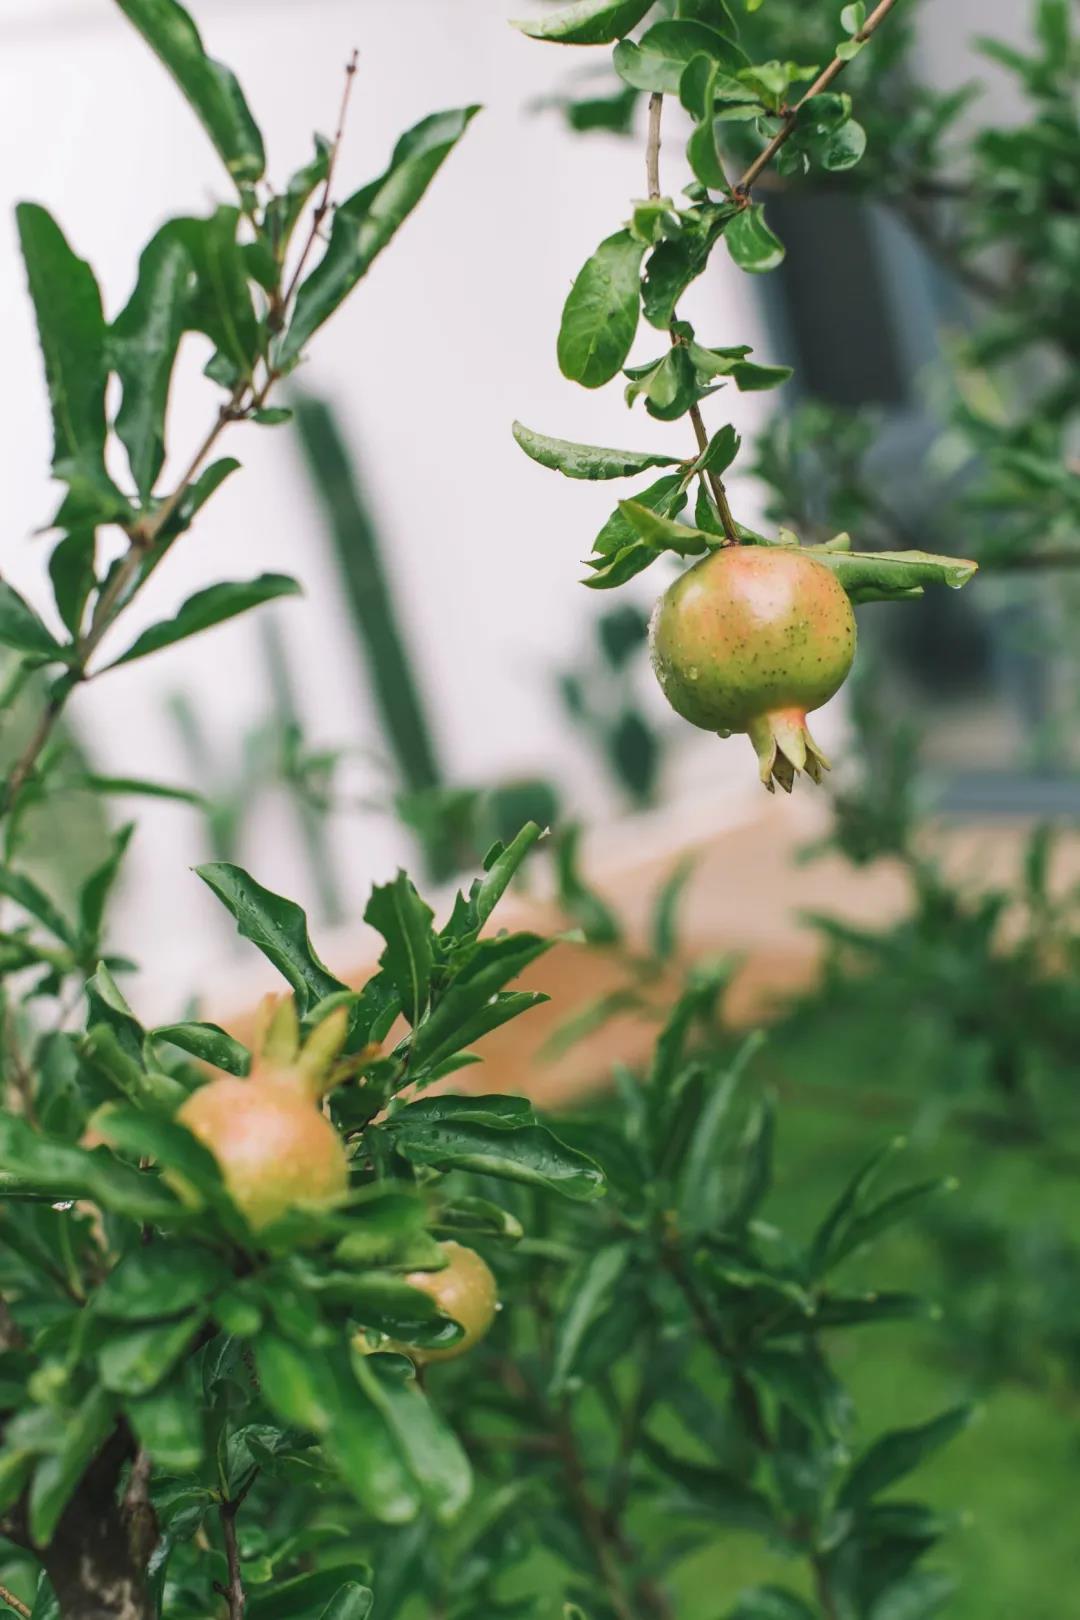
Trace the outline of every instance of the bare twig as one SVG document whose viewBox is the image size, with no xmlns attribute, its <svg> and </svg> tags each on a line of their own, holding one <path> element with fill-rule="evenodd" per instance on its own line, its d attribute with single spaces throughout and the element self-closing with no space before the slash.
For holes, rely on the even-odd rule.
<svg viewBox="0 0 1080 1620">
<path fill-rule="evenodd" d="M 826 90 L 847 65 L 844 58 L 835 56 L 786 116 L 779 130 L 746 170 L 734 187 L 735 194 L 745 199 L 762 171 L 767 168 L 794 131 L 801 112 L 812 99 Z M 896 0 L 881 0 L 853 39 L 861 44 L 868 40 L 895 5 Z"/>
<path fill-rule="evenodd" d="M 315 242 L 320 235 L 322 223 L 330 208 L 332 184 L 337 161 L 343 139 L 352 87 L 358 64 L 358 52 L 354 50 L 345 69 L 345 81 L 336 132 L 330 150 L 322 193 L 313 213 L 311 227 L 277 313 L 278 322 L 282 320 L 299 285 L 302 274 Z"/>
</svg>

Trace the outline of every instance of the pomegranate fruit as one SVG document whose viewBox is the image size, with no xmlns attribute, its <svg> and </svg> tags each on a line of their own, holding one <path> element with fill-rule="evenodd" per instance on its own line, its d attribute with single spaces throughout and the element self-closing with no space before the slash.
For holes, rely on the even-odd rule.
<svg viewBox="0 0 1080 1620">
<path fill-rule="evenodd" d="M 247 1080 L 224 1075 L 199 1088 L 181 1105 L 176 1118 L 206 1146 L 218 1161 L 229 1195 L 255 1231 L 265 1227 L 298 1205 L 325 1205 L 337 1201 L 348 1189 L 348 1164 L 343 1141 L 320 1107 L 330 1070 L 345 1040 L 347 1016 L 343 1008 L 323 1019 L 301 1049 L 294 1005 L 291 999 L 265 1009 L 263 1045 Z"/>
<path fill-rule="evenodd" d="M 650 626 L 651 658 L 662 690 L 676 712 L 696 726 L 724 735 L 747 732 L 757 754 L 763 783 L 772 792 L 777 782 L 790 793 L 796 772 L 804 770 L 817 782 L 829 764 L 807 730 L 806 715 L 833 696 L 848 674 L 855 654 L 856 626 L 850 599 L 829 568 L 796 548 L 746 545 L 717 549 L 681 575 L 658 602 Z"/>
<path fill-rule="evenodd" d="M 439 1245 L 448 1263 L 439 1271 L 419 1271 L 406 1274 L 406 1281 L 415 1288 L 429 1295 L 443 1313 L 464 1328 L 463 1336 L 450 1346 L 443 1348 L 404 1347 L 411 1358 L 420 1364 L 453 1359 L 470 1350 L 490 1330 L 497 1308 L 496 1280 L 490 1268 L 477 1252 L 451 1239 Z"/>
</svg>

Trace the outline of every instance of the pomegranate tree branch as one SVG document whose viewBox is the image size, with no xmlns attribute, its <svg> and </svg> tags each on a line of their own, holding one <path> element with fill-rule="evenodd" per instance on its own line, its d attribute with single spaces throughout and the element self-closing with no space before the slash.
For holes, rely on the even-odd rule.
<svg viewBox="0 0 1080 1620">
<path fill-rule="evenodd" d="M 16 1596 L 12 1591 L 0 1583 L 0 1599 L 18 1615 L 29 1620 L 32 1610 Z"/>
<path fill-rule="evenodd" d="M 743 174 L 734 187 L 735 195 L 746 198 L 755 182 L 791 136 L 797 124 L 800 113 L 813 98 L 827 90 L 846 65 L 846 58 L 835 56 L 785 117 L 780 128 Z M 853 38 L 853 43 L 862 44 L 868 41 L 896 3 L 896 0 L 880 0 L 878 4 Z"/>
<path fill-rule="evenodd" d="M 243 1582 L 236 1530 L 236 1516 L 240 1501 L 226 1501 L 221 1504 L 220 1515 L 227 1563 L 228 1579 L 223 1594 L 227 1598 L 229 1620 L 244 1620 L 246 1605 L 246 1594 Z"/>
<path fill-rule="evenodd" d="M 646 173 L 649 199 L 655 201 L 662 196 L 659 167 L 663 94 L 655 91 L 650 97 L 648 115 L 648 130 L 646 150 Z M 724 531 L 726 544 L 739 544 L 739 537 L 722 481 L 716 474 L 703 472 L 700 476 L 703 487 L 710 493 L 718 511 Z M 708 446 L 708 436 L 698 403 L 690 406 L 689 414 L 700 456 Z M 680 340 L 672 332 L 671 341 L 673 347 L 677 346 Z"/>
<path fill-rule="evenodd" d="M 345 79 L 336 132 L 329 153 L 326 173 L 320 199 L 313 211 L 311 225 L 295 268 L 276 313 L 277 322 L 281 322 L 296 291 L 304 269 L 331 203 L 331 190 L 337 162 L 343 139 L 352 89 L 358 66 L 358 52 L 354 49 L 345 69 Z"/>
</svg>

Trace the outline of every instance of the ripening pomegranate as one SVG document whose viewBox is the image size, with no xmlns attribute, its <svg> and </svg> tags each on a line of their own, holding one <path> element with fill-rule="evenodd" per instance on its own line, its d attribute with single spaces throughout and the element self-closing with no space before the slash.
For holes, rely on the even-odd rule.
<svg viewBox="0 0 1080 1620">
<path fill-rule="evenodd" d="M 405 1279 L 411 1286 L 428 1294 L 443 1313 L 465 1329 L 462 1337 L 446 1348 L 407 1347 L 407 1352 L 417 1363 L 450 1360 L 470 1350 L 490 1329 L 497 1310 L 497 1294 L 495 1276 L 477 1251 L 451 1240 L 439 1244 L 448 1264 L 439 1271 L 407 1273 Z"/>
<path fill-rule="evenodd" d="M 248 1079 L 221 1076 L 198 1089 L 181 1105 L 176 1118 L 211 1151 L 220 1165 L 228 1193 L 254 1230 L 262 1229 L 298 1205 L 324 1205 L 338 1200 L 348 1189 L 348 1165 L 343 1141 L 320 1107 L 328 1072 L 344 1041 L 347 1018 L 344 1008 L 325 1019 L 300 1049 L 294 1005 L 290 999 L 267 1008 L 267 1034 Z"/>
<path fill-rule="evenodd" d="M 693 724 L 722 736 L 745 731 L 757 752 L 762 780 L 771 793 L 777 781 L 789 793 L 796 773 L 805 769 L 815 782 L 829 766 L 806 727 L 806 714 L 822 705 L 840 688 L 852 665 L 857 630 L 849 597 L 831 571 L 807 553 L 793 548 L 744 545 L 716 550 L 679 576 L 656 605 L 650 628 L 651 657 L 657 678 L 674 710 Z"/>
</svg>

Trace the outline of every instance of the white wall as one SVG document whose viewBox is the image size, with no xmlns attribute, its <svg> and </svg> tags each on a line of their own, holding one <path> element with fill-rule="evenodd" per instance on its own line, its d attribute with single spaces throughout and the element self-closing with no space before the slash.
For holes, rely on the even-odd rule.
<svg viewBox="0 0 1080 1620">
<path fill-rule="evenodd" d="M 640 145 L 602 137 L 576 141 L 553 116 L 528 116 L 524 107 L 581 58 L 530 42 L 506 25 L 504 0 L 200 0 L 193 6 L 210 49 L 237 70 L 266 133 L 274 178 L 308 156 L 311 128 L 332 128 L 345 58 L 355 42 L 362 55 L 340 180 L 349 190 L 379 170 L 397 133 L 429 110 L 476 100 L 486 105 L 421 206 L 346 309 L 316 341 L 307 381 L 336 399 L 357 448 L 448 765 L 459 780 L 547 770 L 574 783 L 585 810 L 602 802 L 602 776 L 551 700 L 549 670 L 575 656 L 598 600 L 578 586 L 579 562 L 612 504 L 612 490 L 570 483 L 529 463 L 509 436 L 515 414 L 542 430 L 599 442 L 685 448 L 687 429 L 627 416 L 618 387 L 589 394 L 560 379 L 553 354 L 560 305 L 574 271 L 644 189 Z M 8 0 L 0 15 L 0 143 L 9 155 L 0 184 L 8 249 L 0 262 L 0 305 L 7 376 L 0 400 L 6 514 L 3 571 L 41 603 L 44 546 L 27 538 L 51 511 L 48 423 L 39 361 L 9 212 L 19 196 L 44 201 L 98 272 L 110 313 L 127 297 L 139 248 L 166 211 L 201 210 L 228 193 L 212 150 L 156 60 L 105 0 Z M 309 495 L 287 436 L 241 427 L 228 446 L 245 464 L 156 576 L 117 642 L 210 580 L 282 568 L 303 578 L 308 596 L 280 610 L 314 738 L 363 744 L 377 735 L 357 654 Z M 78 695 L 72 710 L 100 768 L 175 780 L 182 768 L 161 708 L 169 691 L 186 688 L 225 747 L 262 703 L 252 624 L 241 621 L 108 677 Z M 148 957 L 181 995 L 197 980 L 217 911 L 187 867 L 204 853 L 189 811 L 149 804 L 133 852 L 116 944 Z M 371 818 L 337 828 L 348 895 L 353 905 L 409 848 L 390 822 Z M 693 302 L 711 341 L 754 341 L 759 329 L 748 286 L 722 257 Z M 181 459 L 202 434 L 215 404 L 193 347 L 176 393 L 173 445 Z M 252 866 L 265 882 L 305 894 L 305 874 L 283 817 L 270 816 Z M 730 393 L 711 415 L 750 428 L 763 406 Z M 730 777 L 734 754 L 705 739 L 700 768 L 715 782 Z M 672 184 L 685 174 L 674 137 L 666 154 Z M 739 757 L 735 779 L 745 787 L 752 761 Z M 661 347 L 649 332 L 641 352 Z"/>
</svg>

